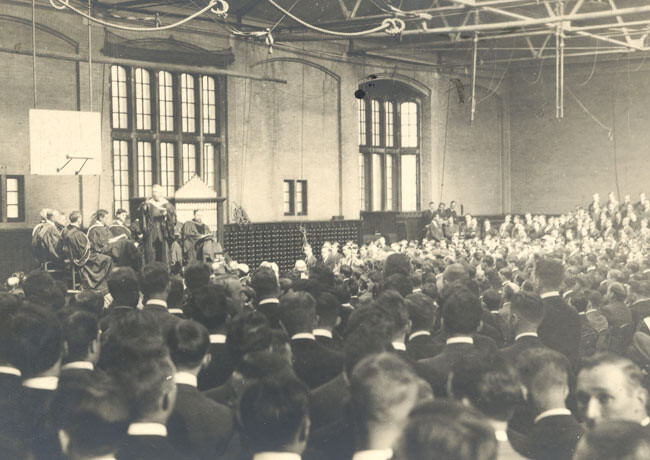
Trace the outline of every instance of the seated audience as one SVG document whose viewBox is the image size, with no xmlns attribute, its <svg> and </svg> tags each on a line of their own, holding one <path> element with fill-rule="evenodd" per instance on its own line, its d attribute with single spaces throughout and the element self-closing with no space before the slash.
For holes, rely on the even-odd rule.
<svg viewBox="0 0 650 460">
<path fill-rule="evenodd" d="M 225 450 L 232 434 L 232 414 L 228 408 L 215 402 L 198 391 L 197 384 L 197 377 L 200 371 L 209 364 L 211 356 L 208 352 L 210 342 L 207 329 L 199 323 L 187 319 L 176 323 L 167 331 L 166 342 L 173 362 L 176 367 L 174 378 L 177 386 L 176 405 L 167 423 L 170 443 L 179 451 L 199 459 L 212 459 L 222 454 Z"/>
</svg>

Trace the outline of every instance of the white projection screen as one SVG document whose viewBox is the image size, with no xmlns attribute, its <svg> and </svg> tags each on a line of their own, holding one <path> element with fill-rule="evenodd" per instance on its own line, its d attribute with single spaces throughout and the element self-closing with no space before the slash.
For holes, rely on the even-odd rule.
<svg viewBox="0 0 650 460">
<path fill-rule="evenodd" d="M 101 115 L 97 112 L 89 112 L 31 109 L 29 113 L 30 127 L 30 168 L 31 174 L 42 175 L 101 175 Z"/>
</svg>

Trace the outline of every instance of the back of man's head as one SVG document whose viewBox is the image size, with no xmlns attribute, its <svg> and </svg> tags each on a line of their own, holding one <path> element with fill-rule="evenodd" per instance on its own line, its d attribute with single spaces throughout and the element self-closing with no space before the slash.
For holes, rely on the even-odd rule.
<svg viewBox="0 0 650 460">
<path fill-rule="evenodd" d="M 462 264 L 458 263 L 454 263 L 446 267 L 443 274 L 443 279 L 446 284 L 451 284 L 460 281 L 464 280 L 469 279 L 469 275 L 466 269 Z"/>
<path fill-rule="evenodd" d="M 317 323 L 316 302 L 312 296 L 305 292 L 297 292 L 284 295 L 280 300 L 280 315 L 282 323 L 290 336 L 300 333 L 310 332 L 316 327 Z"/>
<path fill-rule="evenodd" d="M 429 402 L 416 407 L 410 415 L 408 423 L 405 428 L 398 449 L 401 458 L 406 458 L 410 460 L 428 460 L 443 459 L 466 460 L 496 460 L 498 446 L 494 431 L 489 423 L 481 413 L 474 409 L 448 400 Z"/>
<path fill-rule="evenodd" d="M 92 314 L 81 311 L 73 311 L 62 320 L 64 340 L 67 345 L 67 353 L 64 359 L 66 362 L 83 361 L 87 359 L 90 353 L 97 351 L 91 348 L 98 345 L 98 336 L 99 328 L 97 320 Z"/>
<path fill-rule="evenodd" d="M 43 306 L 47 306 L 51 305 L 53 291 L 55 288 L 55 282 L 50 274 L 41 270 L 33 270 L 27 274 L 23 282 L 23 289 L 26 300 L 32 303 Z"/>
<path fill-rule="evenodd" d="M 144 296 L 147 299 L 155 295 L 159 295 L 168 293 L 170 277 L 168 268 L 165 264 L 158 262 L 154 262 L 144 266 L 141 273 L 141 289 Z"/>
<path fill-rule="evenodd" d="M 557 259 L 549 257 L 543 257 L 536 261 L 535 270 L 535 278 L 539 288 L 550 290 L 559 290 L 564 278 L 564 268 L 561 261 Z"/>
<path fill-rule="evenodd" d="M 517 362 L 517 369 L 522 382 L 528 390 L 529 398 L 534 402 L 541 404 L 548 395 L 568 392 L 571 369 L 571 365 L 566 356 L 556 351 L 545 348 L 538 348 L 529 350 L 520 355 Z"/>
<path fill-rule="evenodd" d="M 202 324 L 210 331 L 215 331 L 220 328 L 224 327 L 228 317 L 229 311 L 225 289 L 221 286 L 209 284 L 198 288 L 193 293 L 192 298 L 187 307 L 187 313 L 189 317 Z"/>
<path fill-rule="evenodd" d="M 279 287 L 277 278 L 274 271 L 268 267 L 259 267 L 253 274 L 251 280 L 251 286 L 255 292 L 256 298 L 260 299 L 277 296 Z"/>
<path fill-rule="evenodd" d="M 479 298 L 467 288 L 460 286 L 452 289 L 445 297 L 442 307 L 442 318 L 444 322 L 444 328 L 450 334 L 470 334 L 476 331 L 480 324 L 483 312 Z"/>
<path fill-rule="evenodd" d="M 384 277 L 387 278 L 394 274 L 400 274 L 409 277 L 412 271 L 411 261 L 408 255 L 403 253 L 395 253 L 389 255 L 386 259 L 384 265 Z"/>
<path fill-rule="evenodd" d="M 227 336 L 227 341 L 231 353 L 235 361 L 239 361 L 246 353 L 265 350 L 268 350 L 271 345 L 272 339 L 272 331 L 267 317 L 261 312 L 245 310 L 234 316 L 229 328 Z"/>
<path fill-rule="evenodd" d="M 645 460 L 650 458 L 650 437 L 647 432 L 647 427 L 643 427 L 638 423 L 620 420 L 606 420 L 597 425 L 583 436 L 578 445 L 573 460 L 582 460 L 604 459 L 613 460 Z"/>
<path fill-rule="evenodd" d="M 490 419 L 502 421 L 508 421 L 512 416 L 516 408 L 523 400 L 521 385 L 517 372 L 513 367 L 498 357 L 487 362 L 478 352 L 475 356 L 466 355 L 453 366 L 451 377 L 451 387 L 454 397 L 459 400 L 467 399 L 472 405 Z"/>
<path fill-rule="evenodd" d="M 246 388 L 241 396 L 239 406 L 239 416 L 242 434 L 245 441 L 252 449 L 254 453 L 261 452 L 288 452 L 301 453 L 305 446 L 309 432 L 309 408 L 308 389 L 299 379 L 289 374 L 280 374 L 269 378 L 258 380 Z"/>
<path fill-rule="evenodd" d="M 333 288 L 335 283 L 335 277 L 333 272 L 331 268 L 321 262 L 317 262 L 314 266 L 309 269 L 309 279 L 315 281 L 328 288 Z"/>
<path fill-rule="evenodd" d="M 413 292 L 413 286 L 410 277 L 401 273 L 395 273 L 383 279 L 380 285 L 380 290 L 383 291 L 392 290 L 396 291 L 403 297 L 405 297 Z"/>
<path fill-rule="evenodd" d="M 200 287 L 210 284 L 210 268 L 208 264 L 196 261 L 189 264 L 184 271 L 185 284 L 189 292 L 193 292 Z"/>
<path fill-rule="evenodd" d="M 316 296 L 316 311 L 319 319 L 318 323 L 319 327 L 323 327 L 327 329 L 335 328 L 340 317 L 341 304 L 338 298 L 330 292 L 323 292 Z"/>
<path fill-rule="evenodd" d="M 208 351 L 210 344 L 208 330 L 201 324 L 195 321 L 189 320 L 184 320 L 177 322 L 167 330 L 166 337 L 166 343 L 169 349 L 171 359 L 178 370 L 193 370 L 201 365 Z"/>
<path fill-rule="evenodd" d="M 408 312 L 402 296 L 397 291 L 389 290 L 381 293 L 374 301 L 374 308 L 384 312 L 386 317 L 389 321 L 390 327 L 389 333 L 393 336 L 398 333 L 406 333 L 409 325 L 409 321 Z"/>
<path fill-rule="evenodd" d="M 135 308 L 138 304 L 140 295 L 139 290 L 139 283 L 138 276 L 132 268 L 128 267 L 119 267 L 109 274 L 107 283 L 109 292 L 113 300 L 113 306 L 127 306 Z"/>
<path fill-rule="evenodd" d="M 405 303 L 409 318 L 412 324 L 411 327 L 411 332 L 424 330 L 425 331 L 430 331 L 433 326 L 436 316 L 436 310 L 433 300 L 428 295 L 421 293 L 414 293 L 405 297 Z"/>
<path fill-rule="evenodd" d="M 115 380 L 106 373 L 97 372 L 91 374 L 90 379 L 73 383 L 76 387 L 57 392 L 53 406 L 58 408 L 57 427 L 60 431 L 59 438 L 61 442 L 63 452 L 67 458 L 94 458 L 107 457 L 115 454 L 118 447 L 126 436 L 129 422 L 129 407 L 121 387 Z"/>
<path fill-rule="evenodd" d="M 401 429 L 411 409 L 425 396 L 432 398 L 432 392 L 428 386 L 428 395 L 423 395 L 422 390 L 425 386 L 409 365 L 393 353 L 386 352 L 376 355 L 368 356 L 356 365 L 350 379 L 350 385 L 352 406 L 362 444 L 367 439 L 373 427 L 382 427 L 386 429 Z"/>
<path fill-rule="evenodd" d="M 90 290 L 83 290 L 75 295 L 70 302 L 70 307 L 75 310 L 82 311 L 92 314 L 96 318 L 98 319 L 102 312 L 104 307 L 104 298 L 100 291 Z"/>
<path fill-rule="evenodd" d="M 17 313 L 13 321 L 13 333 L 9 359 L 21 372 L 23 379 L 35 377 L 53 368 L 61 359 L 63 350 L 63 338 L 62 329 L 55 315 L 42 307 L 35 305 L 24 304 Z"/>
<path fill-rule="evenodd" d="M 344 343 L 344 370 L 348 377 L 352 374 L 352 372 L 358 363 L 369 356 L 379 354 L 388 350 L 389 338 L 381 334 L 378 334 L 376 329 L 370 325 L 362 324 L 351 333 L 346 336 Z"/>
<path fill-rule="evenodd" d="M 521 291 L 513 296 L 511 303 L 511 314 L 514 315 L 517 322 L 520 326 L 528 326 L 535 329 L 543 320 L 545 313 L 545 308 L 542 300 L 537 294 L 529 293 Z"/>
</svg>

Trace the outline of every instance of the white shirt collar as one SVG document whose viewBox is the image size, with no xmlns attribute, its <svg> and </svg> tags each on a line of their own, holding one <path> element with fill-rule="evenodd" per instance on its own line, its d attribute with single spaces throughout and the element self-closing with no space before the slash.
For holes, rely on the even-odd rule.
<svg viewBox="0 0 650 460">
<path fill-rule="evenodd" d="M 415 293 L 422 292 L 422 289 L 420 288 L 414 288 L 412 292 Z"/>
<path fill-rule="evenodd" d="M 183 384 L 192 386 L 197 388 L 197 377 L 193 374 L 186 372 L 180 371 L 175 373 L 174 380 L 176 384 Z"/>
<path fill-rule="evenodd" d="M 316 336 L 326 337 L 332 339 L 333 337 L 332 332 L 328 330 L 324 329 L 314 329 L 313 331 L 313 335 Z"/>
<path fill-rule="evenodd" d="M 430 332 L 425 330 L 420 330 L 422 331 L 416 331 L 409 335 L 408 340 L 411 340 L 416 337 L 421 336 L 430 336 L 431 334 Z"/>
<path fill-rule="evenodd" d="M 573 293 L 573 290 L 569 290 L 565 292 L 564 292 L 562 296 L 564 298 L 565 298 L 572 293 Z"/>
<path fill-rule="evenodd" d="M 534 423 L 538 423 L 541 419 L 552 416 L 563 415 L 571 415 L 571 411 L 565 408 L 554 408 L 556 409 L 551 409 L 543 412 L 538 415 L 534 420 Z"/>
<path fill-rule="evenodd" d="M 53 391 L 57 389 L 58 383 L 59 378 L 55 376 L 48 376 L 46 377 L 36 377 L 24 380 L 22 384 L 25 387 L 34 389 L 45 390 L 49 390 Z"/>
<path fill-rule="evenodd" d="M 404 343 L 400 342 L 392 342 L 392 347 L 396 350 L 402 351 L 406 351 L 406 347 Z"/>
<path fill-rule="evenodd" d="M 222 344 L 226 343 L 226 339 L 227 339 L 226 335 L 222 334 L 211 334 L 210 333 L 209 338 L 211 344 Z"/>
<path fill-rule="evenodd" d="M 538 333 L 536 332 L 525 332 L 517 335 L 516 336 L 514 340 L 517 341 L 519 338 L 524 337 L 538 337 Z"/>
<path fill-rule="evenodd" d="M 178 308 L 168 308 L 168 312 L 171 314 L 182 314 L 184 313 L 182 309 Z"/>
<path fill-rule="evenodd" d="M 300 333 L 293 335 L 291 338 L 291 340 L 303 339 L 315 340 L 315 338 L 314 334 L 310 333 Z"/>
<path fill-rule="evenodd" d="M 88 460 L 116 460 L 116 458 L 114 454 L 108 454 L 108 455 L 96 457 L 92 457 L 91 459 Z"/>
<path fill-rule="evenodd" d="M 559 297 L 560 296 L 559 291 L 550 291 L 548 292 L 547 292 L 540 294 L 540 298 L 545 299 L 549 297 L 553 297 L 555 296 Z"/>
<path fill-rule="evenodd" d="M 64 364 L 61 369 L 63 370 L 70 369 L 80 369 L 93 371 L 94 370 L 94 366 L 92 362 L 84 361 L 74 361 L 76 362 L 72 362 Z"/>
<path fill-rule="evenodd" d="M 344 308 L 348 308 L 353 309 L 354 307 L 349 303 L 343 303 L 341 306 Z"/>
<path fill-rule="evenodd" d="M 354 454 L 352 460 L 389 460 L 393 458 L 393 453 L 392 449 L 378 449 L 376 450 L 369 450 L 359 451 Z"/>
<path fill-rule="evenodd" d="M 641 426 L 647 427 L 645 426 L 650 426 L 650 416 L 649 416 L 645 418 L 640 422 Z"/>
<path fill-rule="evenodd" d="M 508 437 L 507 432 L 504 430 L 495 430 L 495 436 L 497 440 L 498 441 L 502 442 L 506 442 L 509 440 Z"/>
<path fill-rule="evenodd" d="M 165 425 L 158 423 L 131 423 L 128 429 L 128 435 L 135 436 L 158 436 L 167 437 L 167 429 Z"/>
<path fill-rule="evenodd" d="M 472 337 L 451 337 L 446 340 L 446 345 L 453 344 L 465 343 L 468 344 L 474 344 L 474 341 Z"/>
<path fill-rule="evenodd" d="M 146 306 L 153 305 L 161 306 L 167 308 L 167 303 L 165 300 L 157 299 L 151 299 L 146 302 Z"/>
<path fill-rule="evenodd" d="M 259 301 L 258 305 L 269 304 L 279 304 L 279 299 L 275 298 L 268 298 L 260 301 Z"/>
<path fill-rule="evenodd" d="M 7 374 L 16 376 L 21 377 L 21 372 L 19 369 L 9 366 L 0 366 L 0 373 L 3 374 Z"/>
<path fill-rule="evenodd" d="M 285 452 L 262 452 L 254 455 L 253 460 L 301 460 L 301 456 L 297 453 Z"/>
</svg>

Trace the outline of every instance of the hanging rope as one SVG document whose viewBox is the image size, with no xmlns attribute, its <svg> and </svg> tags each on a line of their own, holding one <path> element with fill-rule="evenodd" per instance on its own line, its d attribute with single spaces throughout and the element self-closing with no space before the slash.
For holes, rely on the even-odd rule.
<svg viewBox="0 0 650 460">
<path fill-rule="evenodd" d="M 443 152 L 441 177 L 440 192 L 440 197 L 439 201 L 442 201 L 443 197 L 444 181 L 445 169 L 445 165 L 447 146 L 448 123 L 449 119 L 450 105 L 450 97 L 452 86 L 452 82 L 450 79 L 449 86 L 447 92 L 448 93 L 445 123 L 445 128 Z"/>
<path fill-rule="evenodd" d="M 398 18 L 390 18 L 384 19 L 380 25 L 374 28 L 357 32 L 341 32 L 324 29 L 306 22 L 294 15 L 289 11 L 285 9 L 273 0 L 267 0 L 269 3 L 281 12 L 295 21 L 307 28 L 324 34 L 347 38 L 354 37 L 359 37 L 383 31 L 390 35 L 397 35 L 405 29 L 405 25 L 404 21 Z"/>
<path fill-rule="evenodd" d="M 591 71 L 589 77 L 583 82 L 577 85 L 581 87 L 584 86 L 590 82 L 595 72 L 597 60 L 597 58 L 600 40 L 596 40 L 596 51 L 594 54 L 594 59 Z"/>
<path fill-rule="evenodd" d="M 481 99 L 477 101 L 477 105 L 481 103 L 493 95 L 498 90 L 502 83 L 510 65 L 512 61 L 513 51 L 512 51 L 508 62 L 504 69 L 499 81 L 496 86 L 493 90 L 489 91 L 487 95 Z"/>
<path fill-rule="evenodd" d="M 118 24 L 114 24 L 92 16 L 78 9 L 69 3 L 69 0 L 50 0 L 50 3 L 55 9 L 62 10 L 67 8 L 90 21 L 97 23 L 110 28 L 138 32 L 148 32 L 172 29 L 186 23 L 208 11 L 208 10 L 217 15 L 223 17 L 227 14 L 229 7 L 228 3 L 223 0 L 211 0 L 209 4 L 200 10 L 185 18 L 175 23 L 164 26 L 148 27 L 138 27 L 126 26 Z M 220 5 L 219 9 L 214 7 Z"/>
<path fill-rule="evenodd" d="M 574 99 L 583 111 L 591 117 L 594 122 L 604 130 L 608 131 L 608 136 L 611 141 L 613 138 L 613 128 L 611 128 L 602 123 L 596 116 L 592 114 L 589 110 L 577 97 L 571 90 L 567 85 L 566 87 L 567 91 Z"/>
</svg>

